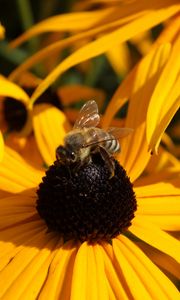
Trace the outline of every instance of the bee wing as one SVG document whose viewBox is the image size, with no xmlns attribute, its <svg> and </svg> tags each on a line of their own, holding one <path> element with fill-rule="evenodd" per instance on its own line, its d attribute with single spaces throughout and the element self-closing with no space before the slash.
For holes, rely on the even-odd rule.
<svg viewBox="0 0 180 300">
<path fill-rule="evenodd" d="M 123 128 L 112 127 L 108 128 L 107 132 L 112 135 L 118 140 L 118 139 L 123 138 L 130 134 L 132 134 L 134 130 L 131 128 Z"/>
<path fill-rule="evenodd" d="M 79 113 L 78 119 L 76 121 L 73 128 L 76 129 L 87 127 L 87 128 L 92 127 L 96 127 L 98 124 L 100 120 L 100 117 L 98 111 L 98 107 L 95 101 L 93 100 L 86 102 L 81 109 Z"/>
</svg>

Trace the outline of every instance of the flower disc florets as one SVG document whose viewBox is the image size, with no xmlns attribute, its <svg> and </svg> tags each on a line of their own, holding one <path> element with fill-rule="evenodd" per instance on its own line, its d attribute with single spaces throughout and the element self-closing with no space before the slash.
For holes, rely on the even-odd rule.
<svg viewBox="0 0 180 300">
<path fill-rule="evenodd" d="M 14 131 L 18 132 L 22 130 L 26 123 L 28 118 L 28 113 L 27 108 L 24 103 L 19 100 L 14 99 L 10 97 L 8 97 L 4 100 L 3 105 L 3 110 L 4 118 L 7 124 L 8 124 L 8 128 L 10 131 Z M 54 92 L 49 88 L 38 98 L 34 104 L 35 105 L 43 103 L 48 103 L 62 110 L 62 105 L 58 96 L 56 92 Z M 23 88 L 30 97 L 33 93 L 35 89 L 33 88 Z"/>
<path fill-rule="evenodd" d="M 84 165 L 77 170 L 72 170 L 66 166 L 57 161 L 49 168 L 37 192 L 38 196 L 37 207 L 39 214 L 45 221 L 49 229 L 58 232 L 65 240 L 74 239 L 82 241 L 88 241 L 109 240 L 117 235 L 129 227 L 134 216 L 134 212 L 137 208 L 135 196 L 131 183 L 124 170 L 115 159 L 115 174 L 111 179 L 109 170 L 99 154 L 92 155 L 92 162 Z"/>
</svg>

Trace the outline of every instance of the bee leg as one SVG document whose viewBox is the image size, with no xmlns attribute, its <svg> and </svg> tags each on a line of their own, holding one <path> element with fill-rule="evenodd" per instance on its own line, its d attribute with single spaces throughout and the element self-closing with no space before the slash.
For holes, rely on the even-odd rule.
<svg viewBox="0 0 180 300">
<path fill-rule="evenodd" d="M 111 179 L 114 175 L 114 171 L 115 167 L 114 162 L 112 158 L 109 154 L 103 147 L 99 147 L 99 151 L 103 160 L 104 160 L 111 173 L 110 177 L 108 178 Z"/>
</svg>

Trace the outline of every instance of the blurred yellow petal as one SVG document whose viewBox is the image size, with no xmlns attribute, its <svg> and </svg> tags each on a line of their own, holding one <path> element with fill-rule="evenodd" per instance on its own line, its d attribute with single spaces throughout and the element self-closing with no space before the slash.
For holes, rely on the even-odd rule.
<svg viewBox="0 0 180 300">
<path fill-rule="evenodd" d="M 118 253 L 121 253 L 121 257 L 127 260 L 127 264 L 129 264 L 129 270 L 131 267 L 131 273 L 133 270 L 136 274 L 136 277 L 131 277 L 132 284 L 134 284 L 133 290 L 137 289 L 137 291 L 134 291 L 134 295 L 138 295 L 134 298 L 139 299 L 151 299 L 156 300 L 167 299 L 178 299 L 179 293 L 175 286 L 172 283 L 140 249 L 133 243 L 129 239 L 122 235 L 118 238 L 119 240 L 115 239 L 113 247 L 115 252 L 116 258 L 119 262 L 121 266 L 121 260 L 119 256 L 118 258 Z M 136 282 L 138 278 L 147 294 L 147 298 L 141 295 L 141 288 L 138 289 L 134 281 L 135 278 Z M 125 274 L 125 268 L 122 267 L 122 270 Z M 130 277 L 129 280 L 130 282 Z M 143 293 L 143 288 L 142 291 Z"/>
<path fill-rule="evenodd" d="M 1 74 L 0 77 L 0 96 L 10 97 L 14 98 L 18 100 L 21 100 L 24 104 L 28 104 L 29 100 L 29 96 L 25 93 L 23 89 L 22 89 L 17 85 L 8 80 L 4 77 Z"/>
<path fill-rule="evenodd" d="M 5 33 L 5 29 L 0 23 L 0 39 L 4 39 Z"/>
<path fill-rule="evenodd" d="M 146 32 L 141 33 L 136 36 L 134 36 L 131 40 L 131 41 L 135 46 L 141 54 L 143 56 L 147 54 L 151 48 L 152 44 L 152 38 L 151 33 L 150 31 L 146 31 Z"/>
<path fill-rule="evenodd" d="M 0 163 L 2 161 L 4 153 L 4 142 L 3 137 L 1 131 L 0 134 Z"/>
<path fill-rule="evenodd" d="M 148 14 L 137 19 L 128 24 L 123 25 L 120 29 L 116 30 L 113 32 L 105 35 L 81 48 L 69 56 L 65 59 L 49 74 L 37 88 L 31 98 L 32 104 L 58 77 L 68 69 L 86 60 L 101 54 L 105 52 L 114 46 L 129 39 L 137 33 L 141 32 L 159 23 L 176 13 L 179 9 L 180 5 L 177 4 L 176 0 L 174 4 L 171 0 L 171 6 L 169 0 L 166 1 L 169 2 L 169 7 L 166 9 L 162 8 L 153 11 Z"/>
<path fill-rule="evenodd" d="M 20 154 L 26 162 L 36 168 L 42 170 L 44 163 L 43 159 L 38 149 L 36 140 L 33 133 L 25 137 L 21 137 L 15 133 L 11 133 L 6 137 L 5 142 L 8 147 L 11 148 Z"/>
<path fill-rule="evenodd" d="M 123 75 L 123 76 L 129 71 L 130 67 L 130 52 L 127 44 L 125 43 L 123 43 L 109 50 L 106 54 L 114 70 L 117 74 L 118 75 Z"/>
<path fill-rule="evenodd" d="M 47 165 L 51 165 L 55 160 L 55 152 L 57 147 L 62 144 L 66 133 L 70 130 L 70 126 L 64 114 L 59 110 L 55 107 L 45 104 L 39 104 L 34 107 L 33 112 L 33 124 L 34 132 L 39 150 Z"/>
<path fill-rule="evenodd" d="M 63 14 L 55 16 L 54 16 L 43 21 L 34 26 L 12 42 L 11 43 L 11 47 L 16 47 L 21 43 L 34 36 L 45 32 L 61 31 L 68 32 L 66 31 L 76 32 L 82 29 L 82 30 L 86 30 L 100 23 L 105 19 L 108 20 L 108 16 L 112 17 L 112 12 L 114 12 L 114 9 L 105 9 L 103 10 L 87 12 L 82 12 Z"/>
<path fill-rule="evenodd" d="M 81 100 L 85 101 L 86 100 L 92 99 L 95 100 L 98 105 L 99 110 L 100 109 L 105 99 L 105 95 L 104 91 L 96 88 L 92 88 L 88 86 L 75 84 L 77 85 L 65 85 L 59 88 L 58 91 L 58 95 L 59 95 L 62 102 L 65 106 Z"/>
<path fill-rule="evenodd" d="M 179 262 L 180 260 L 179 254 L 180 252 L 180 245 L 178 241 L 174 238 L 165 232 L 159 229 L 160 228 L 151 222 L 148 222 L 148 219 L 144 216 L 136 215 L 134 219 L 132 220 L 132 224 L 129 228 L 129 231 L 133 233 L 136 236 L 152 246 L 165 253 L 169 255 Z"/>
<path fill-rule="evenodd" d="M 153 48 L 154 48 L 163 43 L 169 42 L 173 42 L 176 37 L 179 33 L 180 23 L 180 18 L 179 13 L 172 18 L 165 24 L 165 28 L 164 29 L 153 44 L 152 47 Z"/>
<path fill-rule="evenodd" d="M 156 87 L 151 98 L 150 103 L 148 108 L 147 119 L 147 138 L 150 150 L 156 153 L 163 133 L 180 105 L 180 92 L 179 88 L 180 84 L 180 76 L 178 76 L 180 65 L 180 57 L 179 53 L 180 45 L 180 37 L 174 45 L 167 63 L 160 77 Z"/>
<path fill-rule="evenodd" d="M 5 147 L 5 149 L 3 159 L 1 163 L 0 172 L 1 179 L 0 184 L 0 188 L 1 190 L 15 193 L 23 191 L 24 189 L 28 189 L 32 187 L 36 187 L 37 183 L 39 183 L 44 173 L 35 169 L 26 163 L 23 158 L 22 158 L 14 151 L 7 147 Z"/>
</svg>

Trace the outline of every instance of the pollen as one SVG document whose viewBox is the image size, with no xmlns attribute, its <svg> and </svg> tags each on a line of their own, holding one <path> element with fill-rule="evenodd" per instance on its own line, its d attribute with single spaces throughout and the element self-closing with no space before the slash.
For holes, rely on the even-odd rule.
<svg viewBox="0 0 180 300">
<path fill-rule="evenodd" d="M 99 154 L 93 154 L 91 162 L 76 170 L 71 169 L 57 161 L 48 169 L 39 186 L 37 193 L 38 197 L 37 202 L 37 210 L 39 214 L 45 221 L 49 230 L 58 232 L 65 240 L 73 239 L 81 241 L 91 241 L 110 240 L 124 231 L 130 226 L 137 206 L 135 195 L 132 185 L 125 171 L 115 159 L 115 175 L 110 179 L 109 170 Z"/>
</svg>

